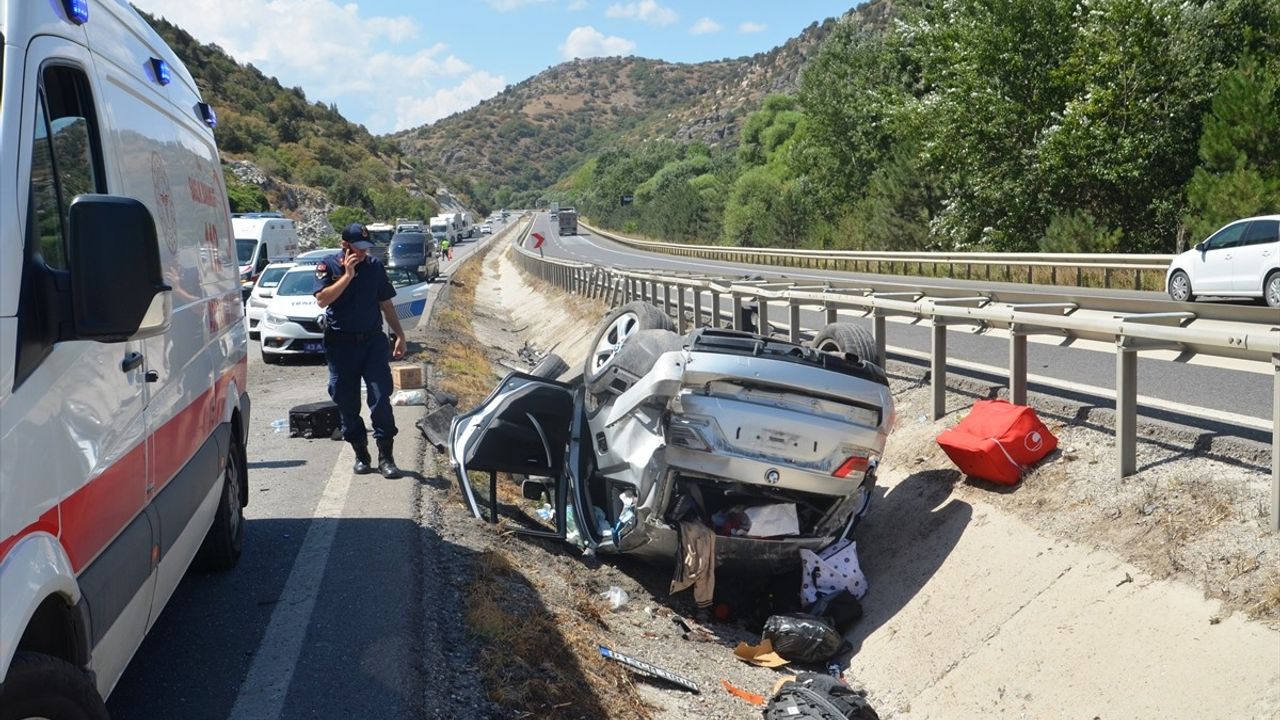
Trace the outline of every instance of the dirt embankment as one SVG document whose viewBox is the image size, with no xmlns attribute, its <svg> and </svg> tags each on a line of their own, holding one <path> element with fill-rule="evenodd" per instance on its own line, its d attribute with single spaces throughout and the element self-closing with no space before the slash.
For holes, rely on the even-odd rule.
<svg viewBox="0 0 1280 720">
<path fill-rule="evenodd" d="M 960 477 L 933 441 L 938 431 L 955 423 L 974 398 L 995 394 L 992 388 L 961 381 L 948 396 L 949 417 L 928 422 L 928 380 L 918 367 L 890 363 L 899 419 L 882 466 L 881 487 L 855 539 L 870 586 L 864 617 L 848 636 L 855 650 L 847 676 L 865 684 L 882 718 L 1026 717 L 1175 718 L 1272 718 L 1280 712 L 1280 539 L 1264 527 L 1268 471 L 1257 450 L 1203 449 L 1197 438 L 1149 428 L 1139 452 L 1139 474 L 1122 480 L 1115 478 L 1109 412 L 1035 396 L 1033 402 L 1060 441 L 1060 449 L 1011 490 Z M 671 617 L 691 612 L 691 599 L 665 593 L 670 571 L 616 560 L 599 563 L 563 543 L 526 539 L 463 514 L 460 503 L 446 503 L 445 533 L 480 553 L 468 592 L 467 628 L 486 647 L 481 670 L 495 702 L 531 718 L 751 718 L 760 712 L 722 689 L 720 680 L 766 695 L 781 673 L 743 665 L 732 658 L 732 646 L 756 630 L 736 621 L 711 626 L 718 638 L 687 639 Z M 523 365 L 521 349 L 554 350 L 577 368 L 604 307 L 522 276 L 500 246 L 467 267 L 438 322 L 437 372 L 446 386 L 457 379 L 460 392 L 483 395 L 506 368 Z M 701 696 L 642 680 L 598 659 L 596 644 L 607 645 L 693 679 L 703 688 Z M 615 613 L 597 595 L 616 584 L 632 599 Z M 435 463 L 455 500 L 460 496 L 443 455 Z"/>
</svg>

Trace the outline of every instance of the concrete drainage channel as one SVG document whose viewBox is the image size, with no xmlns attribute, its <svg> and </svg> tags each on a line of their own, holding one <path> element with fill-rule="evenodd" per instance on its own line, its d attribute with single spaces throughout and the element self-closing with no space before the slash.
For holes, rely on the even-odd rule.
<svg viewBox="0 0 1280 720">
<path fill-rule="evenodd" d="M 956 418 L 931 419 L 934 399 L 921 367 L 891 361 L 888 366 L 900 418 L 881 465 L 880 488 L 854 539 L 871 589 L 863 602 L 865 616 L 845 635 L 854 649 L 848 675 L 865 684 L 881 717 L 1275 717 L 1280 708 L 1280 540 L 1265 531 L 1269 471 L 1264 453 L 1239 452 L 1190 438 L 1151 436 L 1138 442 L 1139 473 L 1121 480 L 1114 471 L 1108 412 L 1032 393 L 1031 399 L 1060 441 L 1060 448 L 1010 491 L 960 477 L 932 440 Z M 766 696 L 778 674 L 736 663 L 725 640 L 757 629 L 712 624 L 722 643 L 691 643 L 660 631 L 655 613 L 683 606 L 652 579 L 652 570 L 628 568 L 635 581 L 608 564 L 593 571 L 634 591 L 628 605 L 604 618 L 617 649 L 693 679 L 704 689 L 700 696 L 641 684 L 639 693 L 654 709 L 637 717 L 753 717 L 760 712 L 720 689 L 720 679 Z M 505 253 L 490 253 L 476 297 L 477 314 L 500 319 L 478 325 L 479 341 L 515 356 L 527 342 L 541 352 L 552 348 L 578 370 L 604 306 L 523 276 Z M 997 386 L 952 377 L 947 388 L 947 407 L 960 407 L 997 392 Z M 549 566 L 578 565 L 532 543 L 514 543 L 545 555 Z M 640 629 L 633 641 L 621 627 Z M 591 570 L 575 581 L 592 584 Z"/>
</svg>

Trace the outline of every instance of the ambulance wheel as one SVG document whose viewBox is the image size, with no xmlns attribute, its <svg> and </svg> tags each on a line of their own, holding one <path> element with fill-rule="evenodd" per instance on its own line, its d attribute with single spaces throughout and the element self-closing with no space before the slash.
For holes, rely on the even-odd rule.
<svg viewBox="0 0 1280 720">
<path fill-rule="evenodd" d="M 103 700 L 87 673 L 64 660 L 38 653 L 18 652 L 13 659 L 4 683 L 0 687 L 0 720 L 27 720 L 37 718 L 52 720 L 108 720 L 108 714 Z"/>
<path fill-rule="evenodd" d="M 196 557 L 196 564 L 201 570 L 216 571 L 227 571 L 234 567 L 242 553 L 244 530 L 243 499 L 247 471 L 245 458 L 240 441 L 233 429 L 222 484 L 222 491 L 213 524 L 210 528 Z"/>
</svg>

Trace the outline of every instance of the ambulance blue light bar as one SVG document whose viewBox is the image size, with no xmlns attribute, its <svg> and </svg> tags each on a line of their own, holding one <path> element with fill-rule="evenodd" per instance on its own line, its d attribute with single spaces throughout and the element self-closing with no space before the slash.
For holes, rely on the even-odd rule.
<svg viewBox="0 0 1280 720">
<path fill-rule="evenodd" d="M 163 86 L 170 84 L 172 78 L 170 68 L 166 61 L 156 58 L 152 58 L 150 62 L 152 66 L 156 80 Z"/>
<path fill-rule="evenodd" d="M 64 8 L 71 22 L 77 25 L 82 25 L 88 22 L 89 16 L 89 9 L 88 0 L 63 0 Z"/>
<path fill-rule="evenodd" d="M 215 110 L 207 103 L 201 102 L 197 106 L 201 116 L 205 123 L 209 125 L 212 129 L 217 127 L 217 118 Z"/>
</svg>

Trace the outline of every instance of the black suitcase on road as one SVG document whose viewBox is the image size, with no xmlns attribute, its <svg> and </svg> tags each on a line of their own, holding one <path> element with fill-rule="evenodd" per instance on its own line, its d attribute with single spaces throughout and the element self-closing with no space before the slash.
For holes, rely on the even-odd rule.
<svg viewBox="0 0 1280 720">
<path fill-rule="evenodd" d="M 308 439 L 321 438 L 329 438 L 340 439 L 340 419 L 338 407 L 332 400 L 294 406 L 289 412 L 289 431 L 290 437 L 300 437 Z"/>
</svg>

